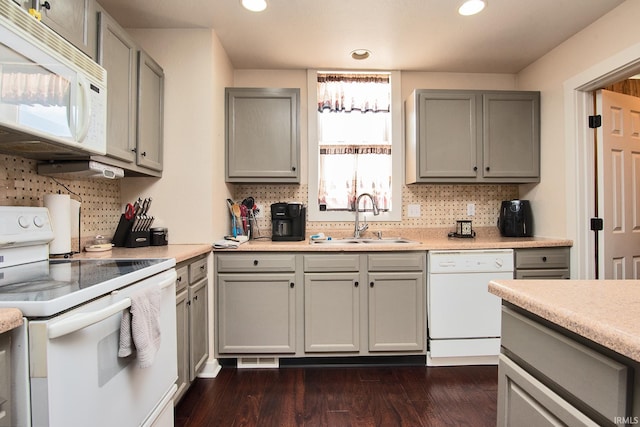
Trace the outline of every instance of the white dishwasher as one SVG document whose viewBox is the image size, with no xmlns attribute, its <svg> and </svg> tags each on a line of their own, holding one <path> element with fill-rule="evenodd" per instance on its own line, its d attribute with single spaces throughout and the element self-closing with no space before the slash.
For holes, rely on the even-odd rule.
<svg viewBox="0 0 640 427">
<path fill-rule="evenodd" d="M 428 251 L 427 307 L 428 321 L 428 343 L 427 366 L 475 365 L 480 364 L 497 364 L 500 346 L 501 299 L 488 292 L 488 283 L 492 280 L 513 279 L 514 262 L 512 250 L 497 249 L 493 250 Z"/>
</svg>

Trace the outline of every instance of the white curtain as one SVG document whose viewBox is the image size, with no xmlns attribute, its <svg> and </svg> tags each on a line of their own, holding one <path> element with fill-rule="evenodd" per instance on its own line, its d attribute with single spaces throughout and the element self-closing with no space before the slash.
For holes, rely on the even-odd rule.
<svg viewBox="0 0 640 427">
<path fill-rule="evenodd" d="M 391 210 L 391 174 L 392 166 L 390 130 L 390 87 L 388 75 L 320 74 L 318 78 L 318 130 L 320 151 L 319 156 L 319 182 L 318 203 L 325 206 L 327 210 L 354 210 L 357 196 L 365 192 L 371 194 L 380 210 Z M 371 209 L 369 199 L 365 198 L 360 206 L 361 210 Z"/>
</svg>

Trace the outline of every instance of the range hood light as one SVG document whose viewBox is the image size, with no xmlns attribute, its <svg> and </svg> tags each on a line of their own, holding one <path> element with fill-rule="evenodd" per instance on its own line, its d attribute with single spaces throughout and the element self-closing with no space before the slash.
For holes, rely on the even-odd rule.
<svg viewBox="0 0 640 427">
<path fill-rule="evenodd" d="M 474 15 L 480 12 L 485 8 L 486 4 L 486 0 L 467 0 L 458 8 L 458 13 L 464 16 Z"/>
<path fill-rule="evenodd" d="M 250 11 L 256 12 L 260 12 L 266 9 L 267 5 L 266 0 L 242 0 L 241 2 L 244 8 Z"/>
</svg>

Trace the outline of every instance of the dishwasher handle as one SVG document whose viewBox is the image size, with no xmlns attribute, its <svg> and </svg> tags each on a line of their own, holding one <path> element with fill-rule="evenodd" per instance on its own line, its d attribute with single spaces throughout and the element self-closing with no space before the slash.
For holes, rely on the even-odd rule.
<svg viewBox="0 0 640 427">
<path fill-rule="evenodd" d="M 102 309 L 90 312 L 76 314 L 48 326 L 47 330 L 49 339 L 55 339 L 78 331 L 106 319 L 131 306 L 131 298 L 125 298 L 117 302 Z M 162 290 L 170 286 L 175 283 L 177 276 L 175 270 L 169 270 L 173 273 L 163 275 L 158 285 Z"/>
</svg>

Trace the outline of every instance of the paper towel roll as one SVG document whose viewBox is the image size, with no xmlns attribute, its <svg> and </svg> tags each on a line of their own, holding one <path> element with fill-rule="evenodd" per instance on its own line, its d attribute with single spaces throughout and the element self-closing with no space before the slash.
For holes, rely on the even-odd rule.
<svg viewBox="0 0 640 427">
<path fill-rule="evenodd" d="M 46 194 L 44 197 L 44 205 L 49 211 L 50 219 L 54 234 L 54 238 L 49 244 L 49 253 L 53 255 L 66 254 L 71 252 L 71 209 L 70 196 L 61 194 Z"/>
</svg>

